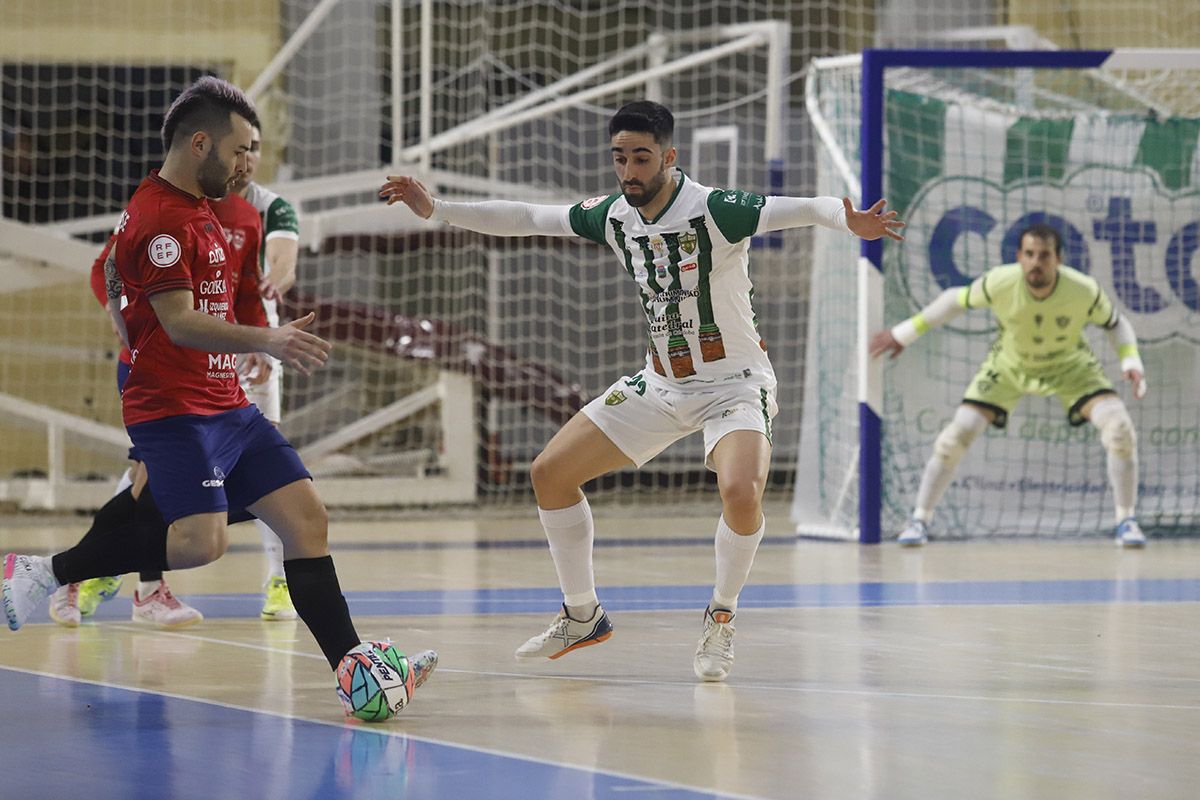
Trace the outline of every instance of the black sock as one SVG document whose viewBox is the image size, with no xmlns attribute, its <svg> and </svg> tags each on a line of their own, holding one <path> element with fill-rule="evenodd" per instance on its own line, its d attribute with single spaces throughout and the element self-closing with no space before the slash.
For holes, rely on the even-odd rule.
<svg viewBox="0 0 1200 800">
<path fill-rule="evenodd" d="M 169 570 L 167 559 L 167 544 L 168 526 L 161 514 L 148 487 L 146 487 L 137 500 L 135 515 L 140 557 L 137 568 L 142 575 L 157 575 L 160 579 L 163 572 Z"/>
<path fill-rule="evenodd" d="M 162 570 L 156 570 L 148 571 L 144 570 L 139 573 L 139 580 L 144 583 L 156 582 L 162 580 L 163 574 Z"/>
<path fill-rule="evenodd" d="M 345 599 L 341 591 L 332 557 L 326 556 L 317 558 L 293 559 L 283 561 L 290 595 L 299 616 L 309 629 L 330 664 L 330 668 L 335 670 L 343 656 L 360 642 L 349 613 Z"/>
<path fill-rule="evenodd" d="M 113 497 L 96 515 L 92 527 L 77 545 L 52 557 L 52 567 L 56 578 L 63 584 L 78 582 L 92 578 L 120 575 L 144 568 L 148 570 L 166 570 L 166 527 L 148 490 L 144 490 L 138 500 L 134 501 L 130 489 L 126 490 Z"/>
<path fill-rule="evenodd" d="M 52 560 L 52 567 L 56 578 L 63 584 L 78 582 L 91 577 L 101 577 L 108 574 L 93 574 L 90 562 L 92 552 L 97 549 L 106 549 L 110 541 L 116 539 L 127 542 L 134 525 L 136 503 L 130 487 L 113 496 L 95 515 L 91 527 L 76 546 L 54 556 Z"/>
</svg>

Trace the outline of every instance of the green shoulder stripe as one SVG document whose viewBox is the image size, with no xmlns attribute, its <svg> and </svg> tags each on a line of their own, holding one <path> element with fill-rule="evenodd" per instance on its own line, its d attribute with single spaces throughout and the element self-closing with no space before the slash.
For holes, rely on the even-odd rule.
<svg viewBox="0 0 1200 800">
<path fill-rule="evenodd" d="M 264 238 L 274 232 L 281 231 L 299 233 L 298 216 L 293 206 L 281 197 L 277 197 L 270 205 L 264 215 Z"/>
<path fill-rule="evenodd" d="M 707 204 L 710 213 L 720 232 L 728 242 L 735 243 L 754 234 L 758 227 L 761 211 L 765 203 L 764 196 L 740 190 L 727 190 L 715 189 L 708 195 Z"/>
<path fill-rule="evenodd" d="M 620 192 L 606 196 L 594 197 L 572 206 L 569 212 L 569 219 L 573 231 L 579 236 L 601 244 L 606 244 L 606 221 L 609 208 L 621 196 Z"/>
</svg>

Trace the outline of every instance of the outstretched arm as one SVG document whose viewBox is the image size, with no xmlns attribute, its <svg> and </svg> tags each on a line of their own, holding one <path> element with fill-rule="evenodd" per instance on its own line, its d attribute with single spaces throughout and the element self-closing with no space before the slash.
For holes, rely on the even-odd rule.
<svg viewBox="0 0 1200 800">
<path fill-rule="evenodd" d="M 1141 400 L 1145 395 L 1148 387 L 1145 379 L 1143 363 L 1138 352 L 1136 334 L 1132 325 L 1124 315 L 1118 314 L 1115 322 L 1112 327 L 1106 328 L 1106 333 L 1113 348 L 1121 359 L 1120 365 L 1124 378 L 1133 384 L 1135 398 Z"/>
<path fill-rule="evenodd" d="M 531 235 L 564 236 L 574 235 L 568 216 L 570 206 L 538 205 L 512 201 L 453 202 L 435 199 L 424 184 L 409 176 L 389 176 L 379 193 L 390 205 L 402 201 L 418 216 L 425 219 L 433 219 L 480 233 L 499 236 L 527 236 Z"/>
<path fill-rule="evenodd" d="M 165 290 L 150 296 L 149 301 L 163 329 L 174 344 L 178 346 L 213 352 L 236 353 L 264 352 L 307 375 L 327 361 L 331 347 L 330 343 L 303 330 L 314 320 L 315 314 L 311 312 L 305 316 L 276 328 L 231 323 L 194 309 L 192 292 L 188 290 Z"/>
<path fill-rule="evenodd" d="M 960 287 L 952 287 L 944 291 L 932 302 L 915 315 L 891 328 L 876 332 L 870 339 L 869 349 L 872 359 L 888 352 L 893 360 L 909 345 L 926 332 L 932 328 L 941 326 L 963 313 L 966 309 L 962 302 L 964 290 Z"/>
<path fill-rule="evenodd" d="M 883 211 L 886 201 L 880 200 L 869 209 L 861 211 L 855 210 L 849 198 L 819 197 L 808 198 L 780 196 L 767 197 L 763 207 L 757 233 L 763 233 L 805 226 L 818 225 L 839 231 L 852 233 L 864 239 L 873 240 L 886 237 L 902 242 L 903 237 L 899 232 L 906 224 L 897 219 L 897 211 Z"/>
</svg>

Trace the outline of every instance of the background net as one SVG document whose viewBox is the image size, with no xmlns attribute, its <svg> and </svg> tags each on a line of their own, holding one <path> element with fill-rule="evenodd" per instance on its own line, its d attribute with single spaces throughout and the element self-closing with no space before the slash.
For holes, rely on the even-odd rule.
<svg viewBox="0 0 1200 800">
<path fill-rule="evenodd" d="M 310 379 L 286 376 L 284 430 L 300 445 L 311 444 L 428 385 L 444 370 L 472 378 L 474 432 L 477 491 L 493 505 L 528 504 L 528 464 L 567 415 L 642 362 L 644 324 L 621 266 L 605 249 L 575 240 L 503 240 L 419 224 L 374 202 L 374 188 L 393 163 L 433 176 L 435 191 L 446 197 L 501 196 L 538 202 L 574 202 L 611 190 L 603 124 L 621 102 L 648 94 L 660 96 L 676 112 L 682 167 L 703 184 L 803 195 L 846 188 L 820 185 L 799 75 L 811 58 L 880 45 L 931 45 L 944 31 L 979 25 L 1024 25 L 1064 46 L 1179 45 L 1198 17 L 1191 3 L 1101 1 L 1054 6 L 1029 2 L 819 2 L 748 0 L 569 2 L 224 0 L 197 5 L 169 0 L 123 0 L 91 5 L 61 0 L 12 0 L 0 35 L 0 193 L 4 219 L 98 242 L 140 179 L 163 155 L 156 133 L 169 98 L 200 74 L 213 72 L 249 88 L 292 37 L 322 17 L 258 95 L 266 151 L 260 177 L 297 204 L 305 221 L 299 279 L 288 309 L 319 308 L 322 331 L 338 344 L 332 364 Z M 112 378 L 115 348 L 86 291 L 85 263 L 48 265 L 0 245 L 4 269 L 0 392 L 110 426 L 120 424 Z M 838 256 L 804 230 L 756 241 L 752 261 L 758 311 L 780 380 L 773 495 L 786 496 L 796 471 L 805 380 L 811 266 Z M 592 95 L 506 128 L 466 130 L 511 103 L 591 69 L 585 80 L 547 93 L 548 101 L 728 43 L 740 24 L 786 22 L 779 152 L 768 154 L 767 47 L 749 47 L 647 84 Z M 445 457 L 444 419 L 432 407 L 372 431 L 339 449 L 336 470 L 347 475 L 436 475 Z M 644 470 L 620 474 L 590 492 L 595 499 L 622 503 L 652 488 L 675 487 L 673 497 L 686 504 L 712 483 L 701 465 L 699 440 L 675 445 Z M 48 470 L 44 431 L 1 422 L 0 479 Z M 70 475 L 107 474 L 122 468 L 119 455 L 71 438 L 65 454 Z M 835 461 L 801 462 L 800 471 L 839 483 L 846 471 Z M 853 421 L 822 405 L 813 416 L 852 434 Z M 832 294 L 848 271 L 811 284 Z"/>
<path fill-rule="evenodd" d="M 909 222 L 905 245 L 885 247 L 885 319 L 891 325 L 915 313 L 947 287 L 964 284 L 990 266 L 1015 261 L 1018 233 L 1030 224 L 1049 221 L 1067 236 L 1063 262 L 1095 276 L 1136 329 L 1152 390 L 1141 403 L 1120 385 L 1140 437 L 1140 519 L 1150 527 L 1179 528 L 1195 524 L 1200 477 L 1196 464 L 1200 417 L 1196 380 L 1198 299 L 1194 256 L 1200 245 L 1200 161 L 1197 157 L 1196 93 L 1181 91 L 1189 83 L 1188 70 L 1128 73 L 1081 70 L 896 70 L 886 72 L 884 194 Z M 935 531 L 944 536 L 1080 534 L 1109 529 L 1113 512 L 1103 449 L 1093 426 L 1069 427 L 1058 399 L 1026 397 L 1003 431 L 994 428 L 974 444 L 937 512 Z M 837 266 L 854 262 L 855 247 L 823 232 L 818 235 L 810 334 L 806 408 L 810 410 L 801 461 L 821 464 L 797 495 L 798 518 L 850 533 L 857 514 L 857 376 L 844 370 L 853 360 L 856 286 Z M 974 312 L 921 339 L 886 370 L 884 397 L 884 528 L 894 531 L 910 512 L 932 440 L 947 422 L 998 331 L 989 312 Z M 818 71 L 814 86 L 820 109 L 843 153 L 858 153 L 858 66 L 849 64 Z M 1089 328 L 1089 340 L 1111 378 L 1120 374 L 1113 348 L 1097 328 Z M 845 180 L 826 151 L 818 159 L 820 188 L 829 192 Z M 1060 321 L 1046 319 L 1048 337 Z"/>
</svg>

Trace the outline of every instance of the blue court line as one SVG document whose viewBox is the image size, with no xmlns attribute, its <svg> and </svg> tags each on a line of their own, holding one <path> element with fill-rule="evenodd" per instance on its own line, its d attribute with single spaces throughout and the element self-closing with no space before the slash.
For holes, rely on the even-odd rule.
<svg viewBox="0 0 1200 800">
<path fill-rule="evenodd" d="M 1184 579 L 989 581 L 961 581 L 906 583 L 883 582 L 749 585 L 739 599 L 740 608 L 801 608 L 1148 603 L 1200 602 L 1200 579 Z M 346 592 L 349 607 L 354 616 L 486 615 L 553 612 L 563 600 L 557 588 L 522 588 L 518 589 L 464 589 Z M 710 598 L 711 585 L 599 587 L 600 600 L 609 612 L 640 611 L 702 610 Z M 257 617 L 262 604 L 260 594 L 196 594 L 185 598 L 210 618 Z M 129 620 L 130 600 L 120 598 L 100 606 L 93 618 L 97 620 Z M 50 621 L 44 609 L 32 622 Z"/>
<path fill-rule="evenodd" d="M 527 800 L 531 798 L 592 798 L 606 800 L 635 796 L 669 800 L 728 800 L 736 795 L 712 793 L 636 777 L 557 764 L 402 735 L 404 716 L 379 727 L 316 722 L 194 700 L 0 668 L 0 729 L 6 732 L 0 752 L 0 796 L 35 799 L 83 797 L 93 794 L 114 798 L 170 798 L 174 800 L 212 800 L 216 798 L 270 798 L 344 800 L 451 798 L 455 800 Z M 337 708 L 331 681 L 329 702 Z M 416 703 L 406 714 L 422 713 Z"/>
<path fill-rule="evenodd" d="M 340 542 L 335 539 L 329 543 L 335 555 L 339 552 L 481 550 L 537 549 L 548 550 L 546 538 L 497 540 L 475 539 L 449 540 L 373 541 Z M 701 537 L 644 537 L 616 538 L 606 537 L 595 539 L 594 548 L 688 547 L 697 546 L 712 547 L 714 539 L 712 534 Z M 793 536 L 763 537 L 759 546 L 796 545 L 798 537 Z M 226 552 L 257 553 L 263 549 L 260 544 L 239 543 L 230 545 Z M 845 544 L 841 542 L 824 540 L 831 544 Z"/>
</svg>

